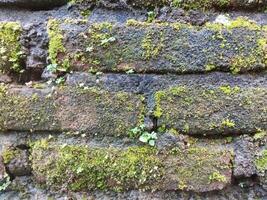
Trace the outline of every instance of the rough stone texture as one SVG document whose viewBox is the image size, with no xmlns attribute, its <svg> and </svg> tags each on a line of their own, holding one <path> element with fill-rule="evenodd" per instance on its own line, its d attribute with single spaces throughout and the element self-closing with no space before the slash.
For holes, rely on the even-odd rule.
<svg viewBox="0 0 267 200">
<path fill-rule="evenodd" d="M 225 84 L 218 87 L 211 86 L 207 87 L 200 86 L 196 87 L 191 87 L 187 85 L 178 85 L 163 91 L 159 91 L 155 93 L 155 107 L 154 114 L 158 119 L 158 125 L 165 129 L 173 128 L 180 132 L 194 134 L 202 134 L 206 135 L 211 134 L 224 134 L 247 133 L 251 133 L 256 132 L 258 128 L 265 130 L 267 127 L 267 120 L 266 116 L 267 108 L 267 92 L 266 87 L 251 87 L 247 85 L 244 87 L 232 86 Z"/>
<path fill-rule="evenodd" d="M 0 154 L 3 159 L 0 163 L 0 199 L 156 199 L 160 200 L 229 199 L 266 199 L 267 193 L 266 98 L 267 79 L 266 72 L 266 36 L 267 14 L 260 11 L 265 9 L 266 1 L 229 0 L 192 0 L 188 1 L 148 0 L 76 0 L 68 3 L 64 1 L 14 0 L 0 1 Z M 149 137 L 153 130 L 157 135 L 154 148 L 143 142 L 140 138 Z M 139 134 L 133 137 L 133 129 L 142 129 Z M 58 3 L 67 5 L 57 8 Z M 223 24 L 215 24 L 214 20 Z"/>
<path fill-rule="evenodd" d="M 0 184 L 3 184 L 4 180 L 5 182 L 6 175 L 6 171 L 2 156 L 0 158 Z"/>
<path fill-rule="evenodd" d="M 0 123 L 1 130 L 47 131 L 64 131 L 85 132 L 91 135 L 126 135 L 131 128 L 137 126 L 143 122 L 143 115 L 144 107 L 142 101 L 143 99 L 141 95 L 133 95 L 129 93 L 121 92 L 115 93 L 103 91 L 92 88 L 74 88 L 62 87 L 55 90 L 47 89 L 15 88 L 7 88 L 4 85 L 0 94 L 0 102 L 1 106 Z"/>
<path fill-rule="evenodd" d="M 264 29 L 252 22 L 239 18 L 226 27 L 218 24 L 210 24 L 199 29 L 191 26 L 177 23 L 166 24 L 154 23 L 145 23 L 134 21 L 128 21 L 127 25 L 116 25 L 108 23 L 99 23 L 90 25 L 76 25 L 72 23 L 62 23 L 59 21 L 51 20 L 48 26 L 48 30 L 50 38 L 49 47 L 49 55 L 52 62 L 56 64 L 61 68 L 82 71 L 88 70 L 92 71 L 117 72 L 126 72 L 129 70 L 133 70 L 137 72 L 156 73 L 196 73 L 216 70 L 223 71 L 231 71 L 234 73 L 265 69 L 266 67 L 266 38 Z"/>
<path fill-rule="evenodd" d="M 238 138 L 237 139 L 235 142 L 235 157 L 234 166 L 235 164 L 233 175 L 238 178 L 243 177 L 250 177 L 256 174 L 256 168 L 254 162 L 255 154 L 257 151 L 257 145 L 253 142 L 253 138 L 244 136 L 245 137 L 240 136 L 242 137 Z"/>
<path fill-rule="evenodd" d="M 47 9 L 52 8 L 57 6 L 61 6 L 67 3 L 67 0 L 1 0 L 0 3 L 0 7 L 20 7 L 34 9 Z"/>
</svg>

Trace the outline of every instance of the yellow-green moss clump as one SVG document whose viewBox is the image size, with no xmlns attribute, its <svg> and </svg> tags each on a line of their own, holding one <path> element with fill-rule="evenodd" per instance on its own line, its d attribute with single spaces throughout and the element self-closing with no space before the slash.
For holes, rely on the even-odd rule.
<svg viewBox="0 0 267 200">
<path fill-rule="evenodd" d="M 20 42 L 21 32 L 22 34 L 22 29 L 19 23 L 15 22 L 1 22 L 0 25 L 0 72 L 6 73 L 15 72 L 21 72 L 22 68 L 22 62 L 23 54 Z"/>
<path fill-rule="evenodd" d="M 264 173 L 267 169 L 267 150 L 263 150 L 258 158 L 256 158 L 255 163 L 256 167 L 259 172 Z"/>
<path fill-rule="evenodd" d="M 56 190 L 60 189 L 64 189 L 72 191 L 97 190 L 106 190 L 123 191 L 136 189 L 141 190 L 192 190 L 200 192 L 214 190 L 218 187 L 222 188 L 231 181 L 231 152 L 221 149 L 215 149 L 211 151 L 209 148 L 199 147 L 192 147 L 185 149 L 174 148 L 170 150 L 164 150 L 160 151 L 151 147 L 143 147 L 138 146 L 121 149 L 115 148 L 103 148 L 65 144 L 61 145 L 54 141 L 41 140 L 34 142 L 31 146 L 31 155 L 33 174 L 38 182 Z"/>
<path fill-rule="evenodd" d="M 182 8 L 187 9 L 198 9 L 207 10 L 213 8 L 218 8 L 220 9 L 229 7 L 231 4 L 231 0 L 172 0 L 172 4 L 173 6 Z"/>
<path fill-rule="evenodd" d="M 49 39 L 49 50 L 48 48 L 49 56 L 50 60 L 52 64 L 56 65 L 56 70 L 60 71 L 65 72 L 69 71 L 70 66 L 68 57 L 66 57 L 66 50 L 64 46 L 63 41 L 64 37 L 62 32 L 60 28 L 60 21 L 59 21 L 55 19 L 50 19 L 48 22 L 47 26 Z M 58 59 L 58 57 L 64 57 L 64 59 Z"/>
<path fill-rule="evenodd" d="M 250 54 L 242 53 L 233 57 L 230 62 L 230 71 L 235 74 L 251 68 L 256 65 L 259 65 L 261 69 L 262 68 L 266 68 L 267 64 L 267 41 L 266 37 L 267 33 L 267 29 L 266 26 L 261 26 L 256 23 L 256 22 L 243 17 L 239 17 L 234 20 L 230 20 L 228 24 L 224 25 L 219 23 L 207 23 L 206 26 L 209 29 L 216 31 L 222 39 L 224 42 L 224 38 L 222 32 L 223 29 L 230 31 L 234 30 L 235 29 L 247 29 L 247 30 L 255 32 L 255 35 L 261 36 L 256 39 L 252 36 L 246 36 L 246 41 L 251 41 L 255 40 L 255 43 L 256 47 L 254 49 Z M 210 67 L 206 67 L 208 72 L 209 71 Z M 226 48 L 224 43 L 222 48 Z"/>
<path fill-rule="evenodd" d="M 14 159 L 20 152 L 18 149 L 9 148 L 9 149 L 4 150 L 2 153 L 3 160 L 5 164 L 11 163 L 9 162 Z"/>
<path fill-rule="evenodd" d="M 80 146 L 68 146 L 48 148 L 41 146 L 38 143 L 33 146 L 32 158 L 33 166 L 33 171 L 40 176 L 45 177 L 47 185 L 57 188 L 64 186 L 69 190 L 74 191 L 102 189 L 101 190 L 109 189 L 117 191 L 126 190 L 129 188 L 134 189 L 146 189 L 153 188 L 160 181 L 162 173 L 162 164 L 159 159 L 155 156 L 155 149 L 147 147 L 132 147 L 124 151 L 111 148 L 107 149 L 95 148 L 88 148 Z M 44 165 L 40 163 L 49 150 L 53 150 L 52 156 L 46 157 L 47 161 Z"/>
</svg>

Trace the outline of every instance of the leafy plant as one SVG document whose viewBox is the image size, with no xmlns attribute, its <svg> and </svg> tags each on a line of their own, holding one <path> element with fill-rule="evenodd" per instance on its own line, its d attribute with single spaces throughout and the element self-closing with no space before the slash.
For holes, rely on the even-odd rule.
<svg viewBox="0 0 267 200">
<path fill-rule="evenodd" d="M 57 68 L 58 68 L 57 64 L 51 64 L 47 66 L 47 70 L 52 73 L 56 73 L 57 72 Z"/>
<path fill-rule="evenodd" d="M 102 40 L 101 41 L 100 45 L 102 46 L 106 46 L 111 43 L 116 41 L 116 38 L 114 37 L 108 37 L 110 38 L 106 38 Z"/>
<path fill-rule="evenodd" d="M 60 77 L 56 79 L 55 82 L 57 85 L 63 85 L 65 82 L 65 78 L 64 77 Z"/>
<path fill-rule="evenodd" d="M 132 69 L 130 69 L 126 71 L 126 74 L 132 74 L 136 72 Z"/>
<path fill-rule="evenodd" d="M 155 146 L 155 142 L 157 138 L 157 133 L 155 132 L 150 133 L 146 132 L 145 132 L 139 137 L 139 141 L 141 141 L 141 142 L 149 144 L 151 146 Z"/>
<path fill-rule="evenodd" d="M 139 138 L 139 141 L 143 143 L 145 143 L 151 146 L 155 146 L 155 143 L 157 139 L 157 134 L 158 133 L 154 132 L 149 133 L 149 132 L 145 130 L 145 126 L 143 125 L 138 126 L 140 127 L 136 127 L 132 129 L 131 130 L 129 134 L 130 137 L 133 138 Z"/>
<path fill-rule="evenodd" d="M 147 22 L 150 23 L 154 21 L 155 20 L 156 14 L 154 11 L 149 11 L 147 14 Z"/>
<path fill-rule="evenodd" d="M 0 183 L 0 191 L 3 191 L 7 189 L 7 188 L 11 183 L 10 178 L 6 173 L 4 176 L 5 179 L 4 182 Z"/>
</svg>

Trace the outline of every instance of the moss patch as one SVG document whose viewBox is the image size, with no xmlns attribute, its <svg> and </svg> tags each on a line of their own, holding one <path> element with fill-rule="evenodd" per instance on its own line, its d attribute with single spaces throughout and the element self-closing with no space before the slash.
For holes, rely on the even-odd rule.
<svg viewBox="0 0 267 200">
<path fill-rule="evenodd" d="M 180 132 L 192 134 L 221 134 L 239 132 L 246 132 L 251 133 L 255 132 L 260 128 L 264 128 L 265 124 L 262 124 L 262 119 L 266 119 L 266 92 L 264 88 L 242 88 L 235 86 L 222 85 L 208 90 L 206 87 L 192 86 L 188 87 L 184 86 L 176 86 L 165 90 L 157 91 L 154 95 L 155 106 L 154 111 L 154 115 L 158 120 L 159 127 L 164 126 L 165 129 L 171 129 L 173 128 Z"/>
<path fill-rule="evenodd" d="M 22 33 L 22 29 L 19 23 L 13 22 L 1 22 L 0 25 L 0 72 L 8 73 L 13 72 L 17 72 L 17 73 L 21 72 L 22 68 L 22 62 L 23 54 L 20 42 L 20 38 Z"/>
<path fill-rule="evenodd" d="M 58 63 L 64 63 L 68 60 L 73 70 L 96 72 L 100 71 L 105 72 L 124 72 L 131 69 L 138 73 L 141 72 L 187 73 L 213 71 L 230 71 L 234 73 L 239 73 L 257 70 L 264 70 L 266 67 L 266 28 L 263 27 L 245 18 L 238 18 L 232 21 L 226 26 L 219 24 L 207 24 L 201 28 L 179 23 L 153 23 L 141 22 L 130 20 L 125 25 L 111 24 L 106 22 L 102 23 L 89 24 L 87 31 L 80 31 L 79 25 L 73 24 L 73 29 L 68 29 L 69 24 L 64 22 L 60 22 L 61 31 L 56 34 L 59 38 L 55 41 L 61 41 L 59 45 L 54 45 L 61 47 L 63 41 L 64 46 L 56 56 L 51 56 Z M 51 48 L 51 55 L 56 55 L 57 48 Z M 64 34 L 64 41 L 60 37 Z M 50 30 L 58 30 L 56 27 Z M 246 42 L 242 42 L 245 37 Z"/>
<path fill-rule="evenodd" d="M 50 19 L 48 22 L 47 26 L 49 39 L 49 48 L 48 50 L 49 56 L 51 63 L 57 65 L 57 70 L 65 72 L 70 70 L 70 68 L 69 59 L 65 57 L 66 49 L 65 48 L 63 42 L 64 37 L 62 32 L 60 28 L 60 23 L 58 20 L 54 19 Z M 62 60 L 59 60 L 58 57 L 64 57 Z"/>
<path fill-rule="evenodd" d="M 200 191 L 208 191 L 215 190 L 219 187 L 223 187 L 231 181 L 231 167 L 230 160 L 232 159 L 229 151 L 223 150 L 214 150 L 212 151 L 208 148 L 192 146 L 188 149 L 184 149 L 174 148 L 170 150 L 165 150 L 159 151 L 151 147 L 131 147 L 123 149 L 113 148 L 99 148 L 86 146 L 70 145 L 60 145 L 53 142 L 47 143 L 36 141 L 32 146 L 32 162 L 33 172 L 37 181 L 53 189 L 65 189 L 71 191 L 98 190 L 105 190 L 124 191 L 136 189 L 141 190 L 179 190 L 177 189 Z M 213 178 L 211 182 L 211 174 L 214 174 Z M 218 174 L 222 176 L 215 176 Z"/>
<path fill-rule="evenodd" d="M 258 158 L 257 157 L 255 161 L 256 167 L 258 171 L 263 173 L 264 172 L 267 170 L 267 150 L 263 150 Z"/>
<path fill-rule="evenodd" d="M 57 159 L 48 163 L 50 164 L 44 167 L 39 165 L 40 159 L 44 159 L 42 155 L 44 149 L 36 144 L 33 148 L 33 169 L 38 175 L 42 174 L 46 179 L 48 185 L 57 188 L 62 186 L 71 191 L 92 190 L 99 189 L 104 190 L 109 189 L 117 191 L 126 190 L 129 188 L 134 189 L 147 189 L 151 188 L 161 180 L 162 170 L 162 164 L 159 159 L 155 155 L 155 149 L 144 147 L 140 148 L 134 147 L 128 149 L 124 151 L 112 148 L 108 149 L 93 148 L 93 149 L 80 146 L 73 146 L 57 147 L 53 148 L 53 153 L 55 153 Z M 49 157 L 48 160 L 53 158 Z M 65 178 L 69 177 L 68 180 Z"/>
<path fill-rule="evenodd" d="M 7 149 L 2 152 L 2 155 L 4 163 L 5 164 L 11 163 L 9 162 L 12 161 L 15 157 L 16 159 L 16 156 L 21 152 L 17 149 L 14 149 L 11 148 Z"/>
</svg>

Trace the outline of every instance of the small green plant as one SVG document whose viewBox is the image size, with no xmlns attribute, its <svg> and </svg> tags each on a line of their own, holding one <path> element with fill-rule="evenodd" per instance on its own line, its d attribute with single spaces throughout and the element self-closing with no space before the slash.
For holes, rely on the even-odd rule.
<svg viewBox="0 0 267 200">
<path fill-rule="evenodd" d="M 157 134 L 158 133 L 154 132 L 149 133 L 149 132 L 145 130 L 145 126 L 143 125 L 138 126 L 140 127 L 136 127 L 132 129 L 131 130 L 129 134 L 130 137 L 133 138 L 139 138 L 139 141 L 143 143 L 145 143 L 151 146 L 155 146 L 155 143 L 157 139 Z"/>
<path fill-rule="evenodd" d="M 65 67 L 65 64 L 64 67 L 60 67 L 58 64 L 54 63 L 55 64 L 51 64 L 47 66 L 47 70 L 50 72 L 56 74 L 54 73 L 63 72 L 68 72 L 69 71 L 69 67 Z"/>
<path fill-rule="evenodd" d="M 225 127 L 231 128 L 235 127 L 235 122 L 231 120 L 227 119 L 226 119 L 222 121 L 222 126 Z"/>
<path fill-rule="evenodd" d="M 108 37 L 110 38 L 105 38 L 102 40 L 101 41 L 100 45 L 106 47 L 111 43 L 116 41 L 116 38 L 114 37 Z"/>
<path fill-rule="evenodd" d="M 55 81 L 56 84 L 59 85 L 63 85 L 65 82 L 65 78 L 63 77 L 59 77 L 61 78 L 57 78 Z"/>
<path fill-rule="evenodd" d="M 150 23 L 154 21 L 156 16 L 155 12 L 153 11 L 149 11 L 147 14 L 147 22 Z"/>
<path fill-rule="evenodd" d="M 130 69 L 126 71 L 126 74 L 134 74 L 136 72 L 132 69 Z"/>
<path fill-rule="evenodd" d="M 5 173 L 4 176 L 4 180 L 1 184 L 0 182 L 0 191 L 2 191 L 6 190 L 9 185 L 11 184 L 10 177 L 9 178 L 8 174 Z"/>
<path fill-rule="evenodd" d="M 58 68 L 57 64 L 51 64 L 47 66 L 47 70 L 52 73 L 56 73 L 57 71 L 57 66 Z"/>
</svg>

